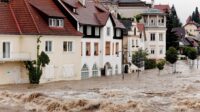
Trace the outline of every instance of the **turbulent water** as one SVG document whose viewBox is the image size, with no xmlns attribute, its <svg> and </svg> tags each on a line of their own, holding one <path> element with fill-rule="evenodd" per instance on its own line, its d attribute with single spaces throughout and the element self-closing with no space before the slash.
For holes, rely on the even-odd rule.
<svg viewBox="0 0 200 112">
<path fill-rule="evenodd" d="M 22 85 L 18 87 L 12 87 L 15 85 L 1 87 L 0 98 L 0 112 L 56 112 L 200 112 L 200 73 L 196 66 L 191 69 L 186 62 L 179 62 L 177 65 L 178 74 L 171 74 L 171 67 L 167 67 L 165 71 L 164 71 L 159 75 L 157 70 L 148 71 L 142 73 L 138 79 L 136 75 L 127 75 L 124 81 L 121 81 L 121 76 L 117 76 L 104 78 L 90 79 L 85 81 L 73 82 L 61 82 L 44 85 L 31 89 L 26 86 Z"/>
</svg>

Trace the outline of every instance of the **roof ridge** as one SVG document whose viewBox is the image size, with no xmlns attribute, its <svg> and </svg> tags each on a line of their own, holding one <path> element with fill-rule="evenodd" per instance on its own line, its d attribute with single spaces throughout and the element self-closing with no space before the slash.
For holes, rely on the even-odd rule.
<svg viewBox="0 0 200 112">
<path fill-rule="evenodd" d="M 25 0 L 24 0 L 25 4 L 29 14 L 30 14 L 31 17 L 35 26 L 38 33 L 40 34 L 40 30 L 39 29 L 33 16 L 28 5 L 27 1 Z"/>
<path fill-rule="evenodd" d="M 15 15 L 13 10 L 10 4 L 9 3 L 9 8 L 10 10 L 16 25 L 18 30 L 19 30 L 19 33 L 22 34 L 22 31 L 18 22 Z"/>
</svg>

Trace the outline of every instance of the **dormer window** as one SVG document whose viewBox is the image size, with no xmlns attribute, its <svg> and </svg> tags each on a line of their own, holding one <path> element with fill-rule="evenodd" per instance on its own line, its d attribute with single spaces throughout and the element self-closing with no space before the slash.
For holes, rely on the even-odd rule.
<svg viewBox="0 0 200 112">
<path fill-rule="evenodd" d="M 77 13 L 77 11 L 74 7 L 73 9 L 73 13 Z"/>
<path fill-rule="evenodd" d="M 122 30 L 118 29 L 116 31 L 116 36 L 119 37 L 121 36 L 121 31 Z"/>
<path fill-rule="evenodd" d="M 64 19 L 50 18 L 49 19 L 49 27 L 58 27 L 63 28 L 64 26 Z"/>
</svg>

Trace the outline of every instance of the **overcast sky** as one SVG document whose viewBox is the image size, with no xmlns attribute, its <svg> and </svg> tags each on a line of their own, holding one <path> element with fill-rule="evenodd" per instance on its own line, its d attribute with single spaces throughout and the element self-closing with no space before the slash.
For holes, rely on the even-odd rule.
<svg viewBox="0 0 200 112">
<path fill-rule="evenodd" d="M 170 7 L 173 3 L 174 4 L 179 17 L 180 18 L 182 23 L 184 24 L 188 16 L 192 14 L 192 13 L 195 9 L 196 6 L 200 7 L 200 1 L 198 0 L 155 0 L 155 3 L 158 4 L 170 4 Z M 142 0 L 144 1 L 151 2 L 151 0 Z M 200 9 L 199 10 L 200 12 Z"/>
</svg>

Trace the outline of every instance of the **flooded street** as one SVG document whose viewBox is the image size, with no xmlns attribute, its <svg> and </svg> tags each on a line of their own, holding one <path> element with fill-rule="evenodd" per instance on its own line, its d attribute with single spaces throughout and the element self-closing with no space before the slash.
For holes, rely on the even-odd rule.
<svg viewBox="0 0 200 112">
<path fill-rule="evenodd" d="M 87 80 L 80 81 L 58 82 L 46 84 L 42 84 L 38 86 L 32 86 L 27 84 L 21 85 L 10 85 L 0 86 L 0 112 L 200 112 L 200 69 L 197 69 L 196 64 L 191 70 L 189 65 L 186 61 L 182 61 L 177 63 L 177 71 L 180 72 L 176 74 L 172 74 L 172 68 L 168 66 L 163 70 L 159 76 L 157 68 L 156 70 L 145 71 L 140 74 L 139 78 L 137 77 L 137 73 L 133 74 L 125 75 L 125 80 L 121 80 L 121 75 L 109 77 L 96 78 L 92 78 Z"/>
</svg>

